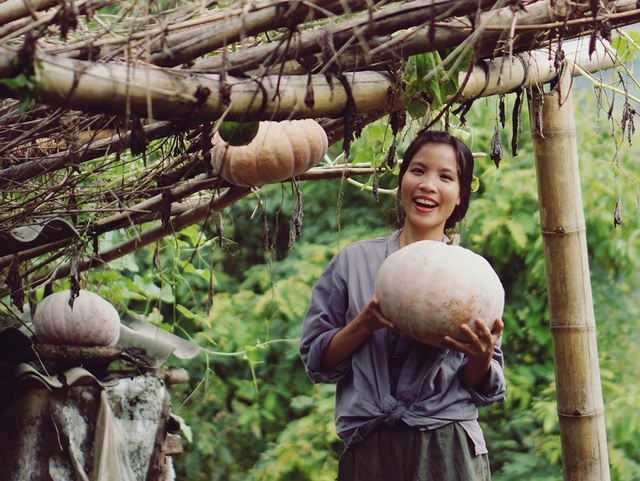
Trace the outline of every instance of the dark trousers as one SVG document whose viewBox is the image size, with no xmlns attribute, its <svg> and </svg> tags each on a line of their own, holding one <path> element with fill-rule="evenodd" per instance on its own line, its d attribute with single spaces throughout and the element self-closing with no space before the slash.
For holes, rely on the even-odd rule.
<svg viewBox="0 0 640 481">
<path fill-rule="evenodd" d="M 489 462 L 487 454 L 474 456 L 474 446 L 464 429 L 455 422 L 434 430 L 422 430 L 399 423 L 393 426 L 383 425 L 373 431 L 361 442 L 346 448 L 339 461 L 337 481 L 487 481 L 491 479 Z"/>
</svg>

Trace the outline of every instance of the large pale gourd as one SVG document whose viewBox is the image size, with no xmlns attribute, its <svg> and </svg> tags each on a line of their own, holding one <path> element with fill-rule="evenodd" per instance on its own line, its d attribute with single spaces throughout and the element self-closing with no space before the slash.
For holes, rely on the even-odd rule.
<svg viewBox="0 0 640 481">
<path fill-rule="evenodd" d="M 301 174 L 319 163 L 327 152 L 328 140 L 324 130 L 313 118 L 278 122 L 266 121 L 260 122 L 257 134 L 249 144 L 237 146 L 227 144 L 216 131 L 212 138 L 211 162 L 214 169 L 222 178 L 235 185 L 251 187 L 258 187 L 268 183 L 276 183 Z"/>
<path fill-rule="evenodd" d="M 499 278 L 487 260 L 471 251 L 460 246 L 425 240 L 412 243 L 390 255 L 382 264 L 376 277 L 375 292 L 382 312 L 403 334 L 430 345 L 444 347 L 443 338 L 447 335 L 462 341 L 469 341 L 460 332 L 460 326 L 467 323 L 476 333 L 475 320 L 480 317 L 491 330 L 496 318 L 502 318 L 504 306 L 504 290 Z"/>
<path fill-rule="evenodd" d="M 118 341 L 120 330 L 120 317 L 114 306 L 97 294 L 86 290 L 81 290 L 73 303 L 73 308 L 69 305 L 70 291 L 66 290 L 53 293 L 43 299 L 38 305 L 34 314 L 33 321 L 37 341 L 43 343 L 65 345 L 104 346 L 113 345 Z"/>
</svg>

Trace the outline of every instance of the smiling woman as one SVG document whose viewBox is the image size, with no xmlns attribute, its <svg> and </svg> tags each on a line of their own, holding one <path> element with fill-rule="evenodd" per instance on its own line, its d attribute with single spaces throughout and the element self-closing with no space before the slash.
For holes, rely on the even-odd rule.
<svg viewBox="0 0 640 481">
<path fill-rule="evenodd" d="M 451 212 L 460 202 L 460 189 L 457 170 L 455 153 L 451 147 L 446 144 L 432 143 L 427 143 L 418 149 L 402 175 L 399 193 L 402 208 L 405 214 L 405 227 L 400 237 L 401 247 L 411 243 L 413 239 L 441 240 L 445 224 Z"/>
<path fill-rule="evenodd" d="M 409 480 L 445 480 L 462 479 L 482 481 L 490 479 L 488 453 L 478 419 L 478 407 L 505 400 L 505 384 L 501 346 L 502 319 L 496 319 L 491 328 L 480 319 L 468 319 L 436 347 L 427 342 L 419 342 L 405 335 L 382 313 L 375 295 L 375 278 L 383 262 L 395 252 L 419 241 L 452 242 L 445 233 L 463 219 L 468 209 L 473 175 L 473 155 L 464 143 L 447 132 L 421 131 L 405 152 L 400 174 L 399 202 L 403 211 L 401 228 L 389 237 L 365 240 L 350 245 L 336 255 L 315 286 L 303 325 L 300 352 L 309 377 L 315 382 L 336 383 L 336 430 L 346 445 L 338 466 L 338 481 L 383 481 L 399 477 Z M 427 286 L 417 294 L 430 295 Z M 442 456 L 453 449 L 457 456 Z"/>
<path fill-rule="evenodd" d="M 410 244 L 412 238 L 419 239 L 442 240 L 439 228 L 444 232 L 455 227 L 456 223 L 463 219 L 468 209 L 472 188 L 474 161 L 472 153 L 463 141 L 445 132 L 437 131 L 424 131 L 419 133 L 406 151 L 400 168 L 398 194 L 402 210 L 401 217 L 405 239 L 402 245 Z M 420 220 L 419 213 L 426 214 L 439 207 L 439 214 L 446 214 L 443 227 L 436 221 L 432 233 L 423 232 L 424 238 L 417 232 L 413 236 L 412 229 L 419 229 L 424 220 Z M 407 223 L 407 215 L 414 213 L 411 219 Z M 455 205 L 439 205 L 453 201 Z"/>
</svg>

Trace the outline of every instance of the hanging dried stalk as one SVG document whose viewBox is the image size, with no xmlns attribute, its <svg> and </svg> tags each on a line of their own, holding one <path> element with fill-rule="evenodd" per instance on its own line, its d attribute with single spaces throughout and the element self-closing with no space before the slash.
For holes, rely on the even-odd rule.
<svg viewBox="0 0 640 481">
<path fill-rule="evenodd" d="M 5 283 L 11 295 L 12 302 L 20 312 L 24 312 L 23 308 L 25 296 L 23 284 L 19 269 L 19 260 L 17 255 L 12 256 L 8 274 Z"/>
</svg>

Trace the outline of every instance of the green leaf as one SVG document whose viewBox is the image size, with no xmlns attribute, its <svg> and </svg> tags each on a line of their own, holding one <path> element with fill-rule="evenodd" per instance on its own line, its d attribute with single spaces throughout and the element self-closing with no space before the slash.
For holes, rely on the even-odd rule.
<svg viewBox="0 0 640 481">
<path fill-rule="evenodd" d="M 35 92 L 36 84 L 33 77 L 30 77 L 23 74 L 20 74 L 12 78 L 4 78 L 0 79 L 0 84 L 4 85 L 8 88 L 15 91 L 19 94 L 20 103 L 19 108 L 20 113 L 23 114 L 35 106 L 37 99 L 36 90 Z"/>
<path fill-rule="evenodd" d="M 506 219 L 505 224 L 511 236 L 517 247 L 524 250 L 527 246 L 528 242 L 528 238 L 525 226 L 511 219 Z"/>
<path fill-rule="evenodd" d="M 188 319 L 193 319 L 196 315 L 190 310 L 184 306 L 180 304 L 176 304 L 176 310 L 183 316 Z"/>
<path fill-rule="evenodd" d="M 480 186 L 480 181 L 478 177 L 474 175 L 473 174 L 471 185 L 471 192 L 477 192 Z"/>
<path fill-rule="evenodd" d="M 190 444 L 193 442 L 193 433 L 191 428 L 182 417 L 179 416 L 172 412 L 171 418 L 178 422 L 180 430 L 180 432 Z"/>
<path fill-rule="evenodd" d="M 449 64 L 444 66 L 441 53 L 436 51 L 417 54 L 410 57 L 407 62 L 403 74 L 403 79 L 405 83 L 405 102 L 409 115 L 415 119 L 422 119 L 429 110 L 436 111 L 442 107 L 450 96 L 456 93 L 459 86 L 458 77 L 461 72 L 466 72 L 470 67 L 473 57 L 473 52 L 471 48 L 458 48 L 451 53 L 448 58 Z"/>
<path fill-rule="evenodd" d="M 619 58 L 624 62 L 628 62 L 634 60 L 638 51 L 640 50 L 640 32 L 636 31 L 625 32 L 626 37 L 618 36 L 612 39 L 611 44 L 612 47 L 616 52 Z"/>
</svg>

